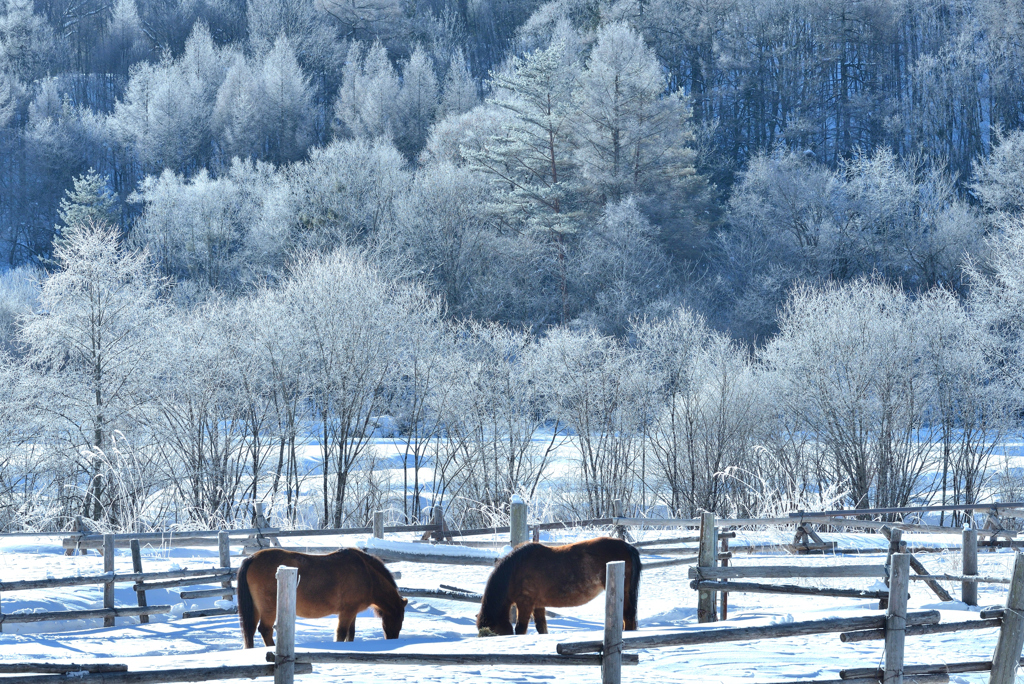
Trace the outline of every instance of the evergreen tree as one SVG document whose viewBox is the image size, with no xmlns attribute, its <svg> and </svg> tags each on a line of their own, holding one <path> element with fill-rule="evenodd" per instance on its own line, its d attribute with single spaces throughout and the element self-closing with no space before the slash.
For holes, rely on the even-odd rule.
<svg viewBox="0 0 1024 684">
<path fill-rule="evenodd" d="M 61 199 L 60 204 L 59 216 L 65 227 L 63 231 L 65 235 L 77 226 L 92 225 L 117 226 L 119 218 L 116 195 L 108 185 L 108 178 L 101 176 L 91 167 L 86 173 L 75 178 L 73 183 L 74 187 L 65 192 L 66 197 Z"/>
</svg>

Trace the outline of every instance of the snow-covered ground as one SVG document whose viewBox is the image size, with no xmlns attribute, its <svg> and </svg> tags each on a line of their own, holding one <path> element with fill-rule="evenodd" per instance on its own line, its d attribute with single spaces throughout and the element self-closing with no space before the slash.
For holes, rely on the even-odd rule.
<svg viewBox="0 0 1024 684">
<path fill-rule="evenodd" d="M 177 589 L 148 592 L 149 605 L 174 605 L 174 614 L 153 616 L 146 626 L 134 618 L 118 619 L 115 628 L 102 628 L 102 620 L 5 625 L 0 640 L 0 661 L 81 662 L 96 661 L 126 663 L 131 671 L 265 662 L 265 648 L 243 651 L 236 616 L 183 620 L 178 617 L 185 608 Z M 334 644 L 332 619 L 298 619 L 296 649 L 302 651 L 313 649 L 442 653 L 554 653 L 558 641 L 600 638 L 603 604 L 600 598 L 583 607 L 556 609 L 557 616 L 549 617 L 549 634 L 520 637 L 477 638 L 474 623 L 476 605 L 433 599 L 410 599 L 400 640 L 385 641 L 379 621 L 369 610 L 357 619 L 355 643 Z M 881 641 L 844 644 L 834 635 L 640 651 L 640 666 L 623 668 L 625 682 L 773 682 L 821 677 L 836 678 L 841 667 L 879 666 L 883 655 Z M 299 682 L 447 682 L 598 682 L 599 669 L 540 667 L 406 667 L 350 665 L 316 665 L 314 674 L 298 677 Z M 877 601 L 759 594 L 730 594 L 729 625 L 741 626 L 776 623 L 836 616 L 878 614 Z M 102 573 L 102 560 L 96 555 L 64 557 L 58 537 L 0 538 L 0 582 Z M 696 593 L 689 588 L 686 565 L 648 571 L 642 577 L 639 612 L 640 633 L 705 628 L 696 626 Z M 987 659 L 995 646 L 995 629 L 907 638 L 907 664 Z M 103 606 L 100 586 L 2 594 L 2 612 L 90 609 Z M 390 567 L 401 572 L 400 587 L 436 588 L 442 583 L 481 593 L 489 573 L 489 567 L 394 563 Z M 142 556 L 146 572 L 216 566 L 216 551 L 145 549 Z M 832 557 L 738 554 L 733 565 L 884 563 L 884 556 L 874 554 Z M 973 619 L 978 611 L 961 603 L 940 603 L 921 582 L 912 582 L 910 610 L 941 609 L 943 622 Z M 931 573 L 960 573 L 959 551 L 919 555 Z M 981 553 L 980 575 L 1009 577 L 1012 553 Z M 843 547 L 878 548 L 881 538 L 875 535 L 824 535 Z M 741 533 L 733 545 L 783 542 L 792 532 Z M 1004 604 L 1006 585 L 981 585 L 979 603 L 983 606 Z M 881 581 L 866 580 L 806 580 L 808 585 L 882 588 Z M 118 584 L 116 598 L 118 606 L 135 606 L 137 599 L 129 584 Z M 908 535 L 910 546 L 939 545 L 958 538 Z M 117 552 L 115 571 L 131 572 L 131 558 L 126 550 Z M 951 682 L 987 682 L 987 673 L 951 676 Z M 215 599 L 189 601 L 187 609 L 213 607 Z M 558 535 L 559 540 L 594 535 L 583 531 Z M 346 537 L 340 543 L 353 546 L 366 538 Z M 321 547 L 331 542 L 317 536 L 308 543 Z M 959 586 L 946 582 L 949 593 L 959 597 Z"/>
</svg>

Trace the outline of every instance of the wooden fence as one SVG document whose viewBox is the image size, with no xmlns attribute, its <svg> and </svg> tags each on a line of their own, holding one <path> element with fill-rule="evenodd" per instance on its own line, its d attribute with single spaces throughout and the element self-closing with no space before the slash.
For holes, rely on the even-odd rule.
<svg viewBox="0 0 1024 684">
<path fill-rule="evenodd" d="M 907 600 L 910 577 L 910 554 L 896 553 L 891 558 L 890 579 L 885 616 L 870 616 L 851 618 L 837 618 L 754 627 L 701 630 L 632 637 L 622 639 L 621 648 L 628 650 L 645 649 L 779 638 L 837 632 L 844 643 L 876 639 L 884 641 L 884 667 L 841 670 L 839 680 L 813 680 L 813 684 L 831 684 L 835 682 L 850 684 L 887 684 L 947 682 L 949 673 L 990 671 L 990 684 L 1013 684 L 1024 643 L 1024 555 L 1017 553 L 1005 610 L 991 611 L 980 620 L 939 624 L 939 611 L 907 612 Z M 905 665 L 905 641 L 907 637 L 990 628 L 1000 629 L 992 660 L 955 663 Z M 558 643 L 557 652 L 564 655 L 603 653 L 606 647 L 600 640 Z"/>
<path fill-rule="evenodd" d="M 103 618 L 105 627 L 114 626 L 117 617 L 139 617 L 141 622 L 148 622 L 149 615 L 171 612 L 171 605 L 148 605 L 145 591 L 205 584 L 220 583 L 222 588 L 180 593 L 182 600 L 216 596 L 231 600 L 235 592 L 230 583 L 237 574 L 237 569 L 231 569 L 227 533 L 221 531 L 218 536 L 220 566 L 216 568 L 148 573 L 142 572 L 142 564 L 138 540 L 130 544 L 134 573 L 114 573 L 114 535 L 103 535 L 104 574 L 96 575 L 0 582 L 0 596 L 11 592 L 98 584 L 103 586 L 103 609 L 4 614 L 0 611 L 0 632 L 5 624 Z M 131 582 L 137 595 L 138 607 L 116 607 L 114 597 L 115 584 Z M 185 611 L 181 617 L 188 618 L 234 613 L 234 609 L 215 608 L 198 611 Z"/>
</svg>

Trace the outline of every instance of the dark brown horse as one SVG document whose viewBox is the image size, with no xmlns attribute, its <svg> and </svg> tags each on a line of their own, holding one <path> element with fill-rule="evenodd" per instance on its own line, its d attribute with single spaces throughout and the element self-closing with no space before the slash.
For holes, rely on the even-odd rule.
<svg viewBox="0 0 1024 684">
<path fill-rule="evenodd" d="M 253 648 L 257 626 L 266 646 L 274 645 L 273 628 L 276 620 L 277 590 L 276 572 L 280 565 L 297 568 L 296 613 L 298 617 L 317 618 L 338 614 L 338 622 L 335 634 L 335 641 L 353 641 L 356 615 L 372 605 L 381 620 L 386 639 L 398 638 L 403 622 L 407 600 L 399 595 L 394 578 L 380 560 L 357 549 L 346 548 L 324 555 L 312 555 L 278 549 L 263 549 L 243 561 L 239 568 L 237 579 L 239 617 L 245 648 Z"/>
<path fill-rule="evenodd" d="M 545 607 L 572 607 L 589 602 L 604 590 L 607 562 L 625 560 L 624 628 L 631 631 L 637 628 L 636 614 L 641 566 L 640 555 L 634 547 L 618 538 L 602 537 L 558 547 L 550 547 L 537 543 L 522 544 L 500 562 L 488 579 L 476 625 L 483 635 L 485 630 L 498 635 L 514 634 L 510 619 L 510 605 L 516 604 L 518 617 L 514 633 L 526 634 L 532 613 L 538 633 L 547 634 Z"/>
</svg>

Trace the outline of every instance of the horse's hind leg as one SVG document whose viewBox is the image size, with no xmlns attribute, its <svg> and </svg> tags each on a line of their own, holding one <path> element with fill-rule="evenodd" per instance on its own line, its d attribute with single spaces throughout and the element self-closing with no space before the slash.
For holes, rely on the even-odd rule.
<svg viewBox="0 0 1024 684">
<path fill-rule="evenodd" d="M 519 635 L 523 635 L 527 633 L 530 619 L 533 612 L 533 604 L 517 604 L 517 612 L 518 610 L 517 622 L 515 628 L 515 633 Z"/>
<path fill-rule="evenodd" d="M 258 626 L 258 630 L 266 646 L 274 646 L 273 631 L 274 623 L 272 620 L 277 616 L 263 616 L 260 621 Z M 267 621 L 269 617 L 271 621 Z"/>
<path fill-rule="evenodd" d="M 623 611 L 624 623 L 624 631 L 632 631 L 637 630 L 637 607 L 632 600 L 628 587 L 630 586 L 630 579 L 628 571 L 627 574 L 625 584 L 626 589 L 624 599 Z"/>
<path fill-rule="evenodd" d="M 547 634 L 546 612 L 544 606 L 536 606 L 533 615 L 536 629 L 539 634 Z"/>
</svg>

